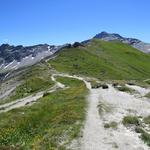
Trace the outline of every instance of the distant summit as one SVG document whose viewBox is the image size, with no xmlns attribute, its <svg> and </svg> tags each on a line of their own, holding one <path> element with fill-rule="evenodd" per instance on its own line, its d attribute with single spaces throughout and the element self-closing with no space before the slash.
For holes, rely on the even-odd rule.
<svg viewBox="0 0 150 150">
<path fill-rule="evenodd" d="M 106 41 L 120 41 L 124 43 L 126 43 L 141 51 L 145 53 L 150 53 L 150 45 L 149 43 L 145 43 L 140 40 L 139 40 L 135 38 L 127 38 L 115 33 L 112 33 L 102 32 L 100 33 L 95 36 L 94 37 L 94 38 L 99 39 Z"/>
<path fill-rule="evenodd" d="M 113 39 L 111 40 L 116 39 L 121 39 L 123 37 L 118 34 L 113 33 L 113 34 L 108 33 L 104 31 L 100 33 L 95 36 L 94 38 L 102 38 L 100 39 L 104 38 L 108 38 L 108 37 Z"/>
</svg>

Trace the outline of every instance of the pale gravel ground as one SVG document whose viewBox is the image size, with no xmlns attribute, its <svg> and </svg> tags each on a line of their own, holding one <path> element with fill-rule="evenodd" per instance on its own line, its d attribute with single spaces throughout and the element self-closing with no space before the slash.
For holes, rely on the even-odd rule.
<svg viewBox="0 0 150 150">
<path fill-rule="evenodd" d="M 89 108 L 87 113 L 87 117 L 85 125 L 83 132 L 83 137 L 81 140 L 81 150 L 115 150 L 117 145 L 118 149 L 119 150 L 149 150 L 148 146 L 141 141 L 142 140 L 138 137 L 139 135 L 130 129 L 128 129 L 121 124 L 123 117 L 127 115 L 131 115 L 146 116 L 150 114 L 150 102 L 148 101 L 143 101 L 143 99 L 137 98 L 127 93 L 121 92 L 118 91 L 111 86 L 107 90 L 99 89 L 91 89 L 90 94 L 88 99 L 89 103 Z M 101 116 L 99 114 L 97 106 L 98 106 L 99 102 L 103 102 L 103 103 L 111 105 L 113 107 L 112 112 L 113 113 L 106 113 Z M 105 123 L 111 123 L 109 122 L 114 121 L 118 123 L 118 129 L 105 129 L 104 126 Z M 142 90 L 141 95 L 143 91 L 145 95 L 145 93 L 148 91 L 143 89 Z M 141 91 L 141 89 L 142 88 L 136 86 L 137 89 Z"/>
</svg>

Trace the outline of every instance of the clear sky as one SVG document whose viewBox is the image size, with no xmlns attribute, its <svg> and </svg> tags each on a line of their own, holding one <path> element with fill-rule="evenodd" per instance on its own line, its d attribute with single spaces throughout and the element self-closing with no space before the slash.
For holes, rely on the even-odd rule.
<svg viewBox="0 0 150 150">
<path fill-rule="evenodd" d="M 54 44 L 62 44 L 76 41 L 80 41 L 85 40 L 92 37 L 96 34 L 102 31 L 115 32 L 128 37 L 135 37 L 140 39 L 146 42 L 150 42 L 150 0 L 0 0 L 0 43 L 8 43 L 16 45 L 22 44 L 25 45 L 30 45 L 43 43 Z"/>
</svg>

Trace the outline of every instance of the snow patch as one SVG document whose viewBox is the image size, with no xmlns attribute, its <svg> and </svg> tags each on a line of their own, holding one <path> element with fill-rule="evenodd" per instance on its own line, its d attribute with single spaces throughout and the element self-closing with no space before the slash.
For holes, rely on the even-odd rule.
<svg viewBox="0 0 150 150">
<path fill-rule="evenodd" d="M 10 63 L 6 66 L 3 68 L 5 69 L 12 65 L 15 61 L 14 61 Z"/>
<path fill-rule="evenodd" d="M 52 50 L 51 49 L 49 45 L 48 47 L 48 51 Z"/>
</svg>

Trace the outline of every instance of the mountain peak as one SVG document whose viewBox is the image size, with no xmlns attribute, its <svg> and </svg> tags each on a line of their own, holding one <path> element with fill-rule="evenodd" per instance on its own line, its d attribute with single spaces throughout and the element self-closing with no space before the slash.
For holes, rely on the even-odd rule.
<svg viewBox="0 0 150 150">
<path fill-rule="evenodd" d="M 109 33 L 105 31 L 104 31 L 100 33 L 93 37 L 93 38 L 98 39 L 100 39 L 106 41 L 118 41 L 128 44 L 137 49 L 141 51 L 146 53 L 150 53 L 150 45 L 149 43 L 145 43 L 140 40 L 139 40 L 135 38 L 127 38 L 120 35 L 116 33 Z"/>
<path fill-rule="evenodd" d="M 109 36 L 109 33 L 108 33 L 104 31 L 102 32 L 97 34 L 94 38 L 101 38 Z"/>
<path fill-rule="evenodd" d="M 109 35 L 109 33 L 105 31 L 100 32 L 102 33 L 98 33 L 101 35 Z"/>
<path fill-rule="evenodd" d="M 114 33 L 109 33 L 104 31 L 100 33 L 95 36 L 94 38 L 98 38 L 101 39 L 108 41 L 113 40 L 122 39 L 123 37 L 118 34 Z M 107 39 L 105 39 L 105 38 L 106 38 Z"/>
</svg>

